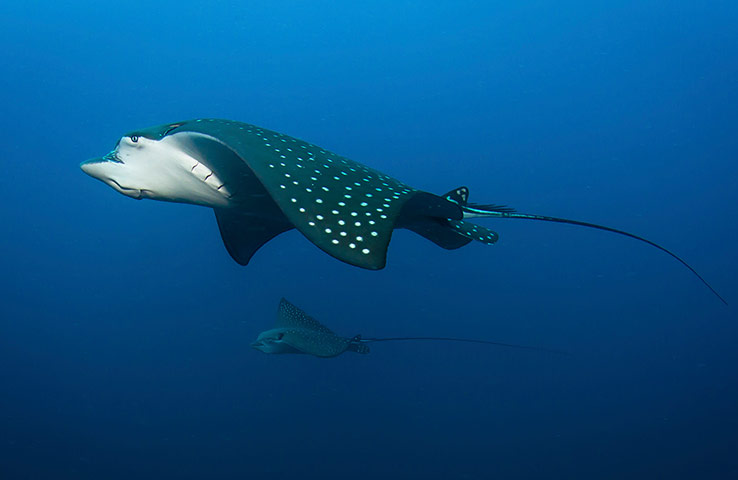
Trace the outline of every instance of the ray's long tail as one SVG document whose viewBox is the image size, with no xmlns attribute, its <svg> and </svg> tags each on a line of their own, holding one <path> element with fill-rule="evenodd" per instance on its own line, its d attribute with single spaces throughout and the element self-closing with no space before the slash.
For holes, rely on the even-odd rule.
<svg viewBox="0 0 738 480">
<path fill-rule="evenodd" d="M 540 347 L 522 345 L 505 343 L 485 340 L 450 337 L 395 337 L 367 338 L 356 337 L 355 341 L 363 344 L 367 343 L 393 341 L 444 341 L 470 343 L 482 344 L 506 347 L 520 349 L 532 350 L 558 354 L 561 355 L 568 355 L 568 352 L 559 350 Z"/>
<path fill-rule="evenodd" d="M 597 229 L 614 233 L 629 237 L 648 244 L 666 253 L 678 261 L 688 269 L 716 296 L 727 306 L 727 301 L 691 266 L 685 261 L 677 255 L 664 247 L 652 241 L 634 234 L 621 230 L 601 225 L 580 221 L 561 218 L 530 214 L 517 213 L 511 208 L 504 206 L 492 205 L 462 204 L 461 207 L 466 218 L 480 217 L 491 218 L 506 218 L 536 220 L 550 222 L 569 224 Z"/>
</svg>

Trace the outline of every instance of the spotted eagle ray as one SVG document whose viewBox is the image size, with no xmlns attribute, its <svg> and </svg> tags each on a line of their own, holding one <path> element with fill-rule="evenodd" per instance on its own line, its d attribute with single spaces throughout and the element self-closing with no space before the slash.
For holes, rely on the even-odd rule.
<svg viewBox="0 0 738 480">
<path fill-rule="evenodd" d="M 346 263 L 368 269 L 380 269 L 385 266 L 388 247 L 394 228 L 408 229 L 449 250 L 465 246 L 473 240 L 492 245 L 500 238 L 496 232 L 465 220 L 474 217 L 527 219 L 570 224 L 604 230 L 633 238 L 660 249 L 680 262 L 702 281 L 720 300 L 725 301 L 690 265 L 669 250 L 645 238 L 617 229 L 591 223 L 554 217 L 520 213 L 506 206 L 468 203 L 469 190 L 462 186 L 440 196 L 413 188 L 383 173 L 304 141 L 250 124 L 218 119 L 198 119 L 146 128 L 124 135 L 108 155 L 81 163 L 82 170 L 127 196 L 213 207 L 225 248 L 236 262 L 245 266 L 260 247 L 279 234 L 295 228 L 320 249 Z"/>
<path fill-rule="evenodd" d="M 327 327 L 284 298 L 282 298 L 279 305 L 277 317 L 274 327 L 259 334 L 255 342 L 250 345 L 254 348 L 268 354 L 306 354 L 326 358 L 335 357 L 347 351 L 363 354 L 368 354 L 370 350 L 367 344 L 375 342 L 398 341 L 445 341 L 475 343 L 523 349 L 537 350 L 560 354 L 565 354 L 565 352 L 550 349 L 483 340 L 447 337 L 404 337 L 362 338 L 361 334 L 348 338 L 339 336 Z"/>
</svg>

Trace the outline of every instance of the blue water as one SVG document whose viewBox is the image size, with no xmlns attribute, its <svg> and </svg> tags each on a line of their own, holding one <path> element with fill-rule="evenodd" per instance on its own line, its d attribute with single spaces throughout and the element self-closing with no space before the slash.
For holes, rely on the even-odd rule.
<svg viewBox="0 0 738 480">
<path fill-rule="evenodd" d="M 0 4 L 1 243 L 0 272 L 0 479 L 300 479 L 738 478 L 738 317 L 737 249 L 738 227 L 738 6 L 733 2 L 662 1 L 594 2 L 553 1 L 195 2 L 9 2 Z M 507 204 L 525 212 L 568 217 L 622 228 L 663 244 L 690 262 L 732 305 L 725 307 L 683 267 L 660 251 L 626 238 L 583 228 L 517 220 L 484 220 L 502 236 L 495 247 L 474 244 L 450 253 L 405 230 L 393 236 L 386 270 L 374 272 L 348 266 L 326 255 L 293 230 L 260 249 L 248 267 L 240 267 L 226 255 L 210 209 L 127 198 L 80 172 L 78 162 L 109 152 L 121 134 L 136 128 L 197 117 L 232 118 L 300 137 L 436 194 L 468 184 L 474 202 Z M 348 354 L 329 360 L 303 356 L 267 356 L 248 347 L 272 323 L 282 295 L 345 336 L 463 336 L 568 350 L 570 357 L 468 344 L 378 343 L 367 356 Z"/>
</svg>

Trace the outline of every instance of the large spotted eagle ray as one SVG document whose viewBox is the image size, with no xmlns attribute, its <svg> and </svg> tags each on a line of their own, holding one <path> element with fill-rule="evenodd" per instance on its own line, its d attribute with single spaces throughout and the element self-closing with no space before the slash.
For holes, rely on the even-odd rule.
<svg viewBox="0 0 738 480">
<path fill-rule="evenodd" d="M 361 334 L 349 338 L 340 336 L 293 304 L 282 297 L 279 306 L 276 322 L 272 329 L 261 332 L 251 346 L 256 349 L 268 354 L 306 354 L 326 358 L 335 357 L 347 351 L 363 354 L 368 354 L 370 350 L 367 344 L 376 342 L 397 341 L 444 341 L 474 343 L 550 352 L 550 353 L 565 354 L 565 352 L 543 348 L 490 341 L 485 340 L 445 337 L 404 337 L 362 338 Z"/>
<path fill-rule="evenodd" d="M 477 217 L 529 219 L 571 224 L 609 231 L 645 242 L 667 253 L 687 267 L 721 300 L 726 302 L 690 265 L 669 250 L 645 238 L 610 227 L 561 218 L 519 213 L 509 207 L 468 203 L 468 188 L 461 187 L 441 196 L 415 189 L 383 173 L 299 139 L 245 123 L 215 119 L 197 119 L 138 130 L 122 136 L 113 151 L 103 157 L 83 162 L 82 170 L 127 196 L 201 205 L 213 208 L 226 249 L 236 262 L 245 266 L 260 247 L 280 233 L 295 228 L 326 253 L 349 264 L 368 269 L 380 269 L 385 266 L 388 247 L 394 228 L 407 228 L 446 249 L 458 249 L 473 240 L 492 245 L 498 238 L 497 233 L 464 219 Z"/>
</svg>

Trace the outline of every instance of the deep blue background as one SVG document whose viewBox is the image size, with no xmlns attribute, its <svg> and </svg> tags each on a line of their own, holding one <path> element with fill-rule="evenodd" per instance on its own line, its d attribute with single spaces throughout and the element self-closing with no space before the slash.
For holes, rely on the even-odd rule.
<svg viewBox="0 0 738 480">
<path fill-rule="evenodd" d="M 563 1 L 178 2 L 3 2 L 0 6 L 0 166 L 0 247 L 0 479 L 201 478 L 738 478 L 738 321 L 737 240 L 738 236 L 738 6 L 732 1 L 567 2 Z M 394 235 L 385 271 L 363 271 L 329 258 L 293 230 L 271 241 L 245 269 L 227 257 L 209 209 L 126 198 L 80 172 L 78 162 L 108 152 L 121 134 L 135 128 L 196 117 L 233 118 L 301 137 L 435 193 L 468 184 L 474 201 L 510 204 L 522 211 L 594 221 L 638 233 L 671 248 L 697 268 L 733 304 L 726 308 L 684 268 L 657 250 L 622 237 L 575 227 L 509 220 L 485 221 L 502 235 L 494 248 L 476 244 L 449 253 L 404 230 Z M 343 334 L 466 336 L 567 349 L 572 357 L 458 344 L 377 344 L 369 356 L 347 355 L 331 360 L 262 354 L 247 347 L 259 331 L 270 326 L 282 295 Z"/>
</svg>

